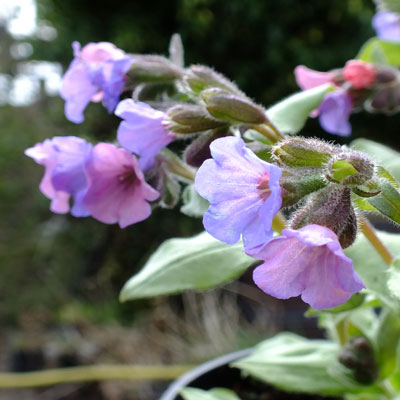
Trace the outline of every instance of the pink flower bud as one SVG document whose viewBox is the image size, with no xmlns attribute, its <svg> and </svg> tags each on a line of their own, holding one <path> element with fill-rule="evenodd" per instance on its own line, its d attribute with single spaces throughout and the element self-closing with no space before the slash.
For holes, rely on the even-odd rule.
<svg viewBox="0 0 400 400">
<path fill-rule="evenodd" d="M 372 65 L 359 60 L 349 60 L 346 64 L 343 70 L 343 75 L 344 79 L 352 84 L 355 89 L 361 89 L 366 88 L 375 82 L 376 74 L 376 69 Z"/>
</svg>

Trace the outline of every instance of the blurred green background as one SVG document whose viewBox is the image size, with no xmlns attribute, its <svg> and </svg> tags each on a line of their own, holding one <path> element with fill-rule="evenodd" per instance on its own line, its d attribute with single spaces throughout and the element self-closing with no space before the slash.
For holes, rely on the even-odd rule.
<svg viewBox="0 0 400 400">
<path fill-rule="evenodd" d="M 28 105 L 19 104 L 15 98 L 13 78 L 20 77 L 33 60 L 60 63 L 64 71 L 72 58 L 71 42 L 77 40 L 82 44 L 99 41 L 109 41 L 128 52 L 166 54 L 170 37 L 175 32 L 180 33 L 184 44 L 186 65 L 201 63 L 211 66 L 237 83 L 250 97 L 267 106 L 298 90 L 293 77 L 293 70 L 296 65 L 303 64 L 320 71 L 340 67 L 348 60 L 355 57 L 362 44 L 374 34 L 370 22 L 375 9 L 372 0 L 310 1 L 286 0 L 275 1 L 263 0 L 182 0 L 128 1 L 36 0 L 36 27 L 30 35 L 14 35 L 9 28 L 10 21 L 31 2 L 15 1 L 15 5 L 22 4 L 22 9 L 0 19 L 1 72 L 0 117 L 2 128 L 0 136 L 0 210 L 1 216 L 0 239 L 0 325 L 6 329 L 30 329 L 34 320 L 40 325 L 75 324 L 85 321 L 97 325 L 116 324 L 120 326 L 132 326 L 153 310 L 157 301 L 118 304 L 118 293 L 124 282 L 139 269 L 151 252 L 165 239 L 175 236 L 188 236 L 202 229 L 201 221 L 180 215 L 178 211 L 156 209 L 150 219 L 122 230 L 115 226 L 108 226 L 91 219 L 75 219 L 69 216 L 55 215 L 49 211 L 49 201 L 37 189 L 44 169 L 23 155 L 23 150 L 48 137 L 59 135 L 82 136 L 90 140 L 114 140 L 119 119 L 107 114 L 100 104 L 90 104 L 85 113 L 86 119 L 82 125 L 75 125 L 64 118 L 62 100 L 56 96 L 50 96 L 46 81 L 50 73 L 43 72 L 35 95 Z M 366 136 L 398 147 L 398 116 L 387 117 L 362 113 L 351 117 L 353 137 Z M 315 120 L 309 119 L 303 134 L 345 142 L 342 138 L 325 134 Z"/>
</svg>

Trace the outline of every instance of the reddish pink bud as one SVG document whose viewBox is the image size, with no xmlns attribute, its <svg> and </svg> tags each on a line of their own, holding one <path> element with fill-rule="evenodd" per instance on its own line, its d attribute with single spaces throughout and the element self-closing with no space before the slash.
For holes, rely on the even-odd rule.
<svg viewBox="0 0 400 400">
<path fill-rule="evenodd" d="M 361 89 L 365 88 L 369 86 L 375 82 L 376 74 L 376 69 L 372 65 L 359 60 L 349 60 L 346 64 L 343 70 L 343 75 L 344 79 L 352 84 L 355 89 Z"/>
</svg>

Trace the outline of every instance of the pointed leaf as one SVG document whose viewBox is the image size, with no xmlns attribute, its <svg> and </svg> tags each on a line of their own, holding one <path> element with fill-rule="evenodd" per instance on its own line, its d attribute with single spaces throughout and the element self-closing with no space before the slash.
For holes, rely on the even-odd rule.
<svg viewBox="0 0 400 400">
<path fill-rule="evenodd" d="M 367 201 L 381 213 L 392 220 L 392 221 L 400 225 L 400 193 L 388 180 L 383 180 L 379 182 L 378 186 L 381 191 L 379 195 L 369 198 Z"/>
<path fill-rule="evenodd" d="M 310 113 L 320 105 L 325 95 L 334 89 L 331 84 L 326 84 L 314 88 L 297 93 L 281 101 L 268 109 L 266 113 L 268 117 L 277 127 L 282 133 L 294 134 L 300 131 L 305 124 Z"/>
<path fill-rule="evenodd" d="M 254 260 L 243 252 L 241 242 L 234 245 L 228 245 L 215 239 L 207 233 L 204 232 L 191 238 L 179 239 L 170 239 L 164 242 L 150 258 L 141 271 L 130 279 L 122 289 L 120 297 L 121 301 L 133 299 L 150 297 L 181 292 L 187 290 L 205 290 L 230 281 L 236 278 L 247 269 Z"/>
<path fill-rule="evenodd" d="M 180 391 L 180 393 L 184 400 L 240 400 L 238 396 L 233 392 L 227 389 L 223 388 L 215 388 L 211 390 L 207 391 L 195 388 L 188 387 Z"/>
<path fill-rule="evenodd" d="M 361 48 L 357 57 L 359 59 L 366 62 L 383 65 L 400 66 L 400 43 L 387 41 L 374 37 L 367 41 Z"/>
<path fill-rule="evenodd" d="M 376 351 L 375 351 L 379 368 L 379 374 L 381 379 L 384 379 L 388 377 L 395 371 L 398 366 L 398 358 L 400 347 L 400 321 L 399 316 L 392 312 L 386 310 L 381 313 L 380 322 L 376 334 L 375 342 L 376 344 Z"/>
<path fill-rule="evenodd" d="M 261 380 L 285 390 L 310 393 L 341 394 L 359 390 L 359 385 L 348 379 L 342 379 L 341 372 L 341 367 L 337 360 L 337 356 L 339 348 L 336 343 L 326 340 L 308 340 L 294 334 L 284 333 L 278 335 L 259 344 L 251 355 L 232 364 L 245 372 Z"/>
<path fill-rule="evenodd" d="M 345 250 L 345 254 L 353 260 L 354 267 L 369 291 L 374 294 L 386 305 L 396 312 L 400 313 L 400 300 L 393 296 L 388 289 L 388 269 L 379 255 L 364 235 L 360 234 L 352 246 Z M 400 234 L 390 233 L 377 231 L 378 236 L 383 243 L 395 257 L 400 255 Z"/>
<path fill-rule="evenodd" d="M 394 296 L 400 300 L 400 258 L 396 258 L 392 265 L 390 267 L 388 271 L 388 279 L 387 283 L 390 293 Z"/>
</svg>

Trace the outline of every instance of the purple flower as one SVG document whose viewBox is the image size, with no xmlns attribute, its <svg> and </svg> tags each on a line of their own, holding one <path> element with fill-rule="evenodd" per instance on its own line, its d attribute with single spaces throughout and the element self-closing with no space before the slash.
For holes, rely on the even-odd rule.
<svg viewBox="0 0 400 400">
<path fill-rule="evenodd" d="M 351 133 L 351 124 L 349 123 L 349 119 L 352 109 L 352 101 L 348 94 L 342 90 L 336 90 L 327 94 L 318 109 L 319 113 L 319 122 L 322 128 L 329 133 L 336 134 L 342 136 L 349 136 Z"/>
<path fill-rule="evenodd" d="M 232 137 L 225 137 L 213 141 L 210 146 L 211 154 L 213 159 L 206 160 L 198 170 L 195 180 L 195 188 L 199 194 L 210 202 L 210 206 L 203 218 L 204 227 L 214 237 L 228 244 L 232 244 L 238 241 L 242 234 L 245 250 L 251 253 L 271 238 L 273 234 L 271 227 L 273 217 L 279 210 L 282 202 L 280 185 L 281 169 L 260 159 L 251 151 L 245 147 L 245 143 L 240 138 Z"/>
<path fill-rule="evenodd" d="M 66 213 L 70 210 L 69 201 L 71 195 L 74 200 L 74 204 L 71 210 L 71 214 L 77 217 L 88 216 L 89 214 L 81 202 L 86 189 L 86 179 L 84 171 L 84 164 L 86 159 L 90 154 L 92 150 L 92 145 L 80 138 L 71 136 L 69 137 L 55 137 L 52 139 L 46 139 L 43 143 L 39 143 L 25 151 L 26 155 L 32 158 L 39 164 L 45 166 L 45 172 L 40 185 L 40 189 L 45 196 L 52 200 L 50 210 L 56 213 Z"/>
<path fill-rule="evenodd" d="M 301 295 L 302 300 L 317 309 L 329 308 L 346 302 L 352 294 L 359 291 L 365 287 L 358 274 L 354 271 L 352 260 L 345 255 L 334 232 L 324 226 L 316 225 L 308 225 L 298 230 L 284 229 L 281 236 L 273 239 L 256 255 L 265 262 L 254 270 L 253 278 L 257 286 L 266 293 L 281 299 L 285 299 Z"/>
<path fill-rule="evenodd" d="M 110 113 L 114 110 L 118 102 L 120 94 L 125 84 L 125 74 L 129 69 L 133 62 L 132 58 L 109 42 L 89 43 L 81 49 L 79 42 L 74 42 L 73 46 L 75 58 L 70 65 L 64 76 L 60 94 L 62 98 L 66 101 L 65 108 L 66 117 L 71 121 L 77 123 L 81 123 L 84 119 L 83 112 L 90 101 L 103 101 L 106 107 Z"/>
<path fill-rule="evenodd" d="M 144 103 L 136 102 L 130 99 L 125 99 L 119 103 L 115 111 L 116 115 L 123 119 L 118 129 L 117 138 L 121 146 L 136 154 L 140 157 L 139 162 L 142 169 L 146 170 L 154 165 L 154 158 L 160 150 L 167 146 L 174 138 L 174 135 L 167 130 L 163 124 L 165 113 L 154 109 L 150 106 Z"/>
<path fill-rule="evenodd" d="M 296 81 L 299 87 L 303 90 L 311 89 L 322 85 L 326 83 L 331 83 L 335 77 L 335 73 L 331 72 L 321 72 L 310 69 L 302 65 L 300 65 L 295 68 L 294 72 Z"/>
<path fill-rule="evenodd" d="M 377 36 L 381 39 L 391 41 L 400 41 L 400 15 L 392 12 L 381 11 L 381 12 L 376 13 L 372 20 L 373 27 L 377 33 Z"/>
<path fill-rule="evenodd" d="M 156 200 L 159 196 L 159 192 L 146 183 L 144 179 L 143 173 L 135 156 L 128 152 L 127 150 L 118 148 L 113 145 L 105 143 L 99 143 L 94 147 L 90 157 L 86 163 L 86 174 L 88 182 L 88 188 L 83 200 L 86 208 L 95 219 L 107 224 L 118 223 L 122 229 L 127 226 L 143 220 L 150 216 L 151 212 L 151 205 L 147 202 Z"/>
</svg>

